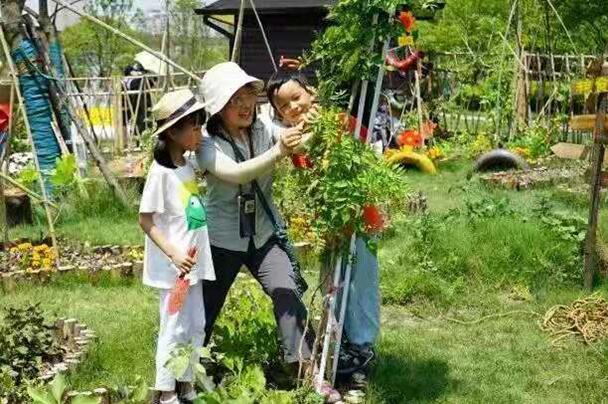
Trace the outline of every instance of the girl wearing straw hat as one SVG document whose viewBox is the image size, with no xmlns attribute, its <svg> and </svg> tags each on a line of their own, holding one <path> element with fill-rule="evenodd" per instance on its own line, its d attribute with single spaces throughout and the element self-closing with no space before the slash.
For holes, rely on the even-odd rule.
<svg viewBox="0 0 608 404">
<path fill-rule="evenodd" d="M 203 133 L 203 143 L 197 155 L 200 168 L 207 171 L 209 226 L 212 256 L 216 270 L 216 280 L 202 282 L 207 322 L 206 329 L 206 342 L 210 337 L 214 323 L 225 301 L 226 296 L 241 267 L 245 265 L 272 300 L 277 324 L 286 362 L 295 365 L 301 359 L 307 360 L 311 354 L 309 338 L 303 338 L 307 312 L 300 298 L 301 284 L 287 252 L 278 239 L 276 227 L 282 221 L 274 205 L 272 196 L 273 170 L 278 160 L 290 154 L 300 144 L 302 137 L 302 125 L 287 129 L 273 137 L 271 130 L 256 117 L 256 106 L 257 96 L 264 88 L 263 82 L 248 75 L 235 63 L 228 62 L 218 64 L 205 73 L 202 85 L 202 92 L 210 119 Z"/>
<path fill-rule="evenodd" d="M 203 104 L 197 102 L 191 90 L 179 90 L 164 95 L 152 111 L 156 120 L 158 128 L 154 135 L 157 139 L 154 150 L 154 160 L 149 171 L 140 206 L 139 223 L 146 234 L 143 284 L 159 289 L 160 301 L 160 325 L 156 356 L 156 376 L 155 389 L 161 393 L 160 403 L 180 404 L 176 392 L 176 377 L 165 366 L 173 349 L 179 344 L 193 343 L 196 349 L 203 346 L 205 323 L 202 281 L 215 279 L 208 235 L 206 210 L 199 193 L 192 164 L 183 155 L 197 150 L 201 141 L 201 126 L 204 119 Z M 182 390 L 184 400 L 195 400 L 192 371 L 190 367 L 178 381 L 185 382 Z M 186 287 L 174 288 L 178 281 Z"/>
</svg>

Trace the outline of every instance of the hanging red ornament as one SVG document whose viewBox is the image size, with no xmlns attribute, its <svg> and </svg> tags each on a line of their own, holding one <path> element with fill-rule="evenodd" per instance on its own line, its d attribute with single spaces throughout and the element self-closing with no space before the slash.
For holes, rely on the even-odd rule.
<svg viewBox="0 0 608 404">
<path fill-rule="evenodd" d="M 394 53 L 392 52 L 387 53 L 386 58 L 387 64 L 396 68 L 403 72 L 406 72 L 416 67 L 418 60 L 425 58 L 425 53 L 421 51 L 416 51 L 411 54 L 406 58 L 402 60 L 398 59 Z"/>
<path fill-rule="evenodd" d="M 371 234 L 379 233 L 383 231 L 386 227 L 386 221 L 384 215 L 376 205 L 367 204 L 363 208 L 363 220 L 366 231 Z"/>
</svg>

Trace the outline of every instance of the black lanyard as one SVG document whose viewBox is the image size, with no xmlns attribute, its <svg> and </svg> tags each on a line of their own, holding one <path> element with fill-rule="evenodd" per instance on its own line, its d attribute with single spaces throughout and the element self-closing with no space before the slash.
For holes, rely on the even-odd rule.
<svg viewBox="0 0 608 404">
<path fill-rule="evenodd" d="M 262 206 L 273 226 L 275 231 L 279 231 L 281 227 L 279 223 L 275 217 L 271 208 L 263 193 L 261 188 L 255 179 L 251 183 L 251 187 L 255 192 Z M 243 155 L 230 135 L 226 136 L 221 133 L 217 133 L 219 137 L 230 144 L 233 150 L 235 157 L 238 162 L 242 162 L 247 161 Z M 251 137 L 252 133 L 249 133 L 249 140 L 250 150 L 252 158 L 254 157 L 253 145 Z M 239 191 L 241 191 L 241 187 L 239 184 Z"/>
</svg>

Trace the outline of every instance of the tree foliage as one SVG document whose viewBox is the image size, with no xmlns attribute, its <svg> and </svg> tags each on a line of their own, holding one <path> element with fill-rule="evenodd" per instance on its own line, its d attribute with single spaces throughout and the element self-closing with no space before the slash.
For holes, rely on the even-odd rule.
<svg viewBox="0 0 608 404">
<path fill-rule="evenodd" d="M 105 29 L 87 20 L 83 20 L 68 28 L 62 33 L 61 38 L 65 48 L 66 55 L 75 66 L 77 74 L 105 76 L 120 72 L 123 67 L 132 61 L 134 55 L 140 51 L 135 46 Z M 133 5 L 133 0 L 87 0 L 85 7 L 86 12 L 131 36 L 137 38 L 141 36 L 133 29 L 129 23 L 136 14 Z"/>
<path fill-rule="evenodd" d="M 227 51 L 227 45 L 219 38 L 214 36 L 210 28 L 205 25 L 201 16 L 195 15 L 193 10 L 200 6 L 199 0 L 176 0 L 171 3 L 169 12 L 170 16 L 171 57 L 177 59 L 184 67 L 194 70 L 204 69 L 212 66 L 225 58 Z"/>
</svg>

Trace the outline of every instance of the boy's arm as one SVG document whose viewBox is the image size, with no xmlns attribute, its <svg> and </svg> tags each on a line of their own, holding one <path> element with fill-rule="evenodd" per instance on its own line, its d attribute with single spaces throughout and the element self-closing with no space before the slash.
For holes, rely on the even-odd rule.
<svg viewBox="0 0 608 404">
<path fill-rule="evenodd" d="M 180 271 L 180 275 L 184 275 L 188 274 L 196 263 L 196 261 L 185 253 L 181 252 L 169 241 L 155 224 L 153 220 L 153 213 L 139 213 L 139 223 L 142 229 L 145 233 L 177 267 Z"/>
</svg>

